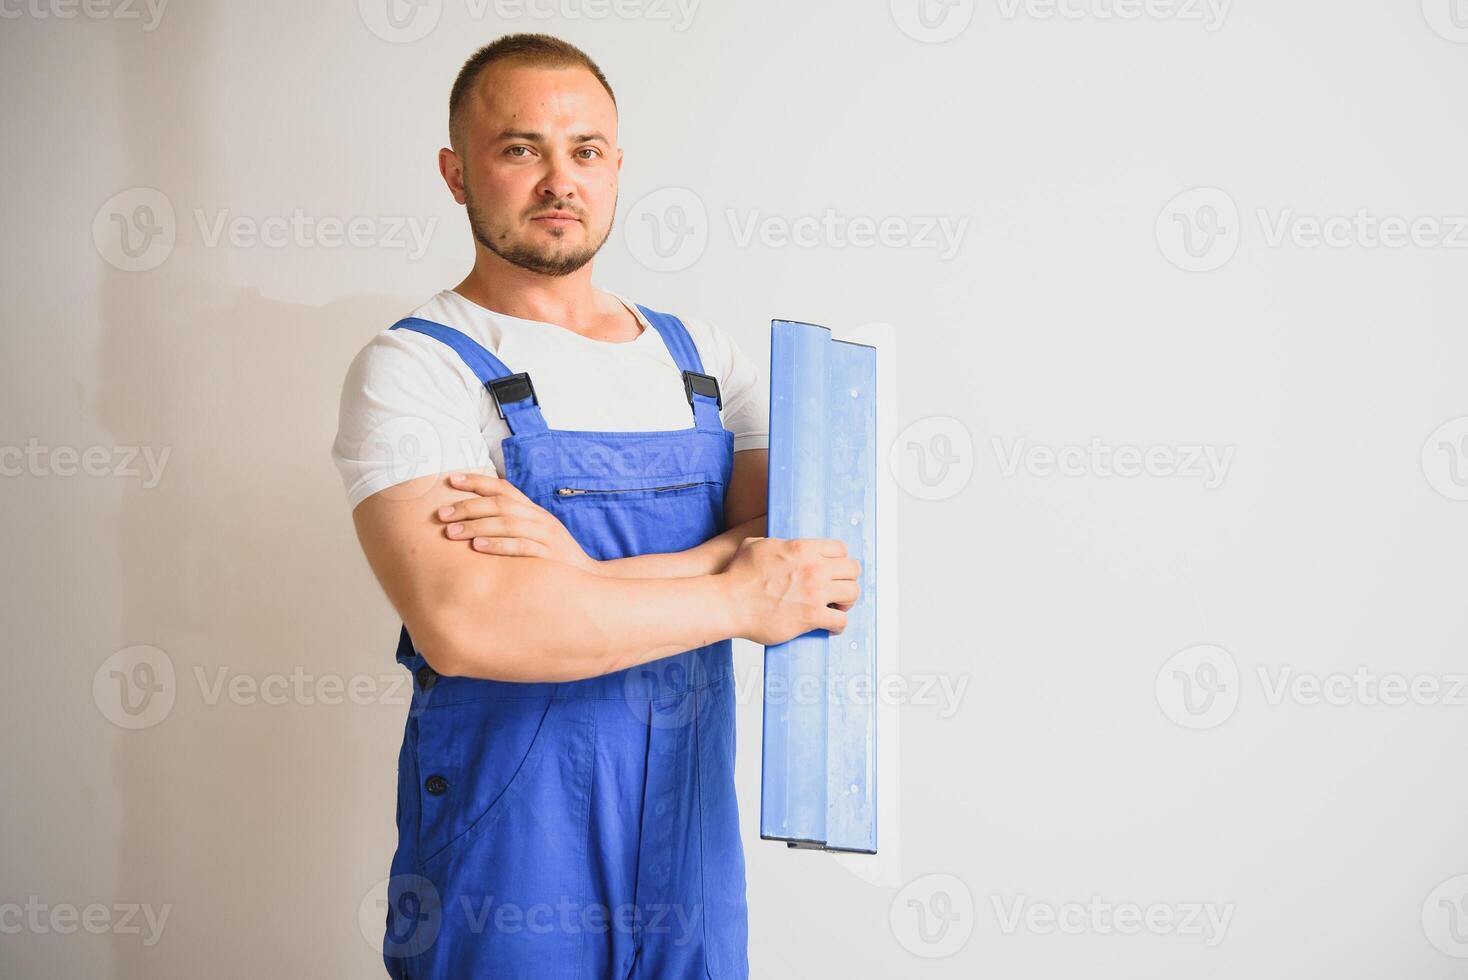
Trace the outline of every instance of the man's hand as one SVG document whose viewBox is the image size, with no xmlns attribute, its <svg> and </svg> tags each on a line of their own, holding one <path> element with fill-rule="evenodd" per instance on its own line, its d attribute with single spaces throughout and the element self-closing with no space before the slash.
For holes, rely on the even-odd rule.
<svg viewBox="0 0 1468 980">
<path fill-rule="evenodd" d="M 766 646 L 781 643 L 819 627 L 835 634 L 844 631 L 848 611 L 859 598 L 861 565 L 857 560 L 848 558 L 844 543 L 834 539 L 797 539 L 745 538 L 725 571 L 717 576 L 726 587 L 739 635 Z"/>
<path fill-rule="evenodd" d="M 577 541 L 556 517 L 532 501 L 510 482 L 490 475 L 462 474 L 449 477 L 449 483 L 456 489 L 478 494 L 437 510 L 437 518 L 447 526 L 445 533 L 449 538 L 468 541 L 474 550 L 493 555 L 547 558 L 564 563 L 585 571 L 596 572 L 599 563 L 587 555 Z"/>
</svg>

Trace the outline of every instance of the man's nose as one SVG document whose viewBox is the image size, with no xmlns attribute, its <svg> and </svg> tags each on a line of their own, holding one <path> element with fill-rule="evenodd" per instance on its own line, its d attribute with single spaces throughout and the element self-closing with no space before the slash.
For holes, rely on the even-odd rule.
<svg viewBox="0 0 1468 980">
<path fill-rule="evenodd" d="M 558 199 L 569 199 L 574 197 L 575 191 L 575 185 L 568 168 L 562 163 L 552 162 L 537 186 L 537 191 L 540 195 Z"/>
</svg>

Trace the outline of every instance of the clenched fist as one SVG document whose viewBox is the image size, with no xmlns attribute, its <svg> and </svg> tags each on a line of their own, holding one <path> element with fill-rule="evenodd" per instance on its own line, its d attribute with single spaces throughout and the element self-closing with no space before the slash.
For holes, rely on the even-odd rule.
<svg viewBox="0 0 1468 980">
<path fill-rule="evenodd" d="M 838 634 L 845 628 L 848 610 L 859 599 L 861 563 L 848 557 L 844 543 L 833 539 L 784 539 L 762 537 L 745 539 L 720 577 L 727 588 L 739 635 L 766 646 L 781 643 L 817 628 Z"/>
</svg>

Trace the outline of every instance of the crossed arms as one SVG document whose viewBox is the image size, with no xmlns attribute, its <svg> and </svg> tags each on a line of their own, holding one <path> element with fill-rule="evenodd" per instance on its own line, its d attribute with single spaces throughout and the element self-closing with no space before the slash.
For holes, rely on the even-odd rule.
<svg viewBox="0 0 1468 980">
<path fill-rule="evenodd" d="M 589 559 L 559 522 L 506 481 L 489 476 L 432 475 L 395 486 L 361 501 L 352 516 L 368 562 L 424 658 L 438 673 L 515 681 L 564 681 L 596 676 L 735 636 L 761 643 L 778 643 L 818 627 L 839 633 L 858 594 L 859 563 L 846 557 L 842 543 L 828 539 L 781 540 L 764 537 L 767 450 L 737 452 L 724 506 L 729 530 L 688 551 L 600 561 Z"/>
</svg>

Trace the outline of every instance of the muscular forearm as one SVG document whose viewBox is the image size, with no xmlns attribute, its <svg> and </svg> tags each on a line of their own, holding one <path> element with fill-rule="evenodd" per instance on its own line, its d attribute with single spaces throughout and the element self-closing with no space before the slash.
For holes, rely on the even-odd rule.
<svg viewBox="0 0 1468 980">
<path fill-rule="evenodd" d="M 672 578 L 625 578 L 588 573 L 551 559 L 513 558 L 513 569 L 504 574 L 473 579 L 458 585 L 432 618 L 448 674 L 523 682 L 561 682 L 597 676 L 736 636 L 735 613 L 723 583 L 711 573 Z"/>
<path fill-rule="evenodd" d="M 646 554 L 598 562 L 596 571 L 605 576 L 624 578 L 673 578 L 717 574 L 725 569 L 745 537 L 765 537 L 765 515 L 760 515 L 731 528 L 696 547 L 682 552 Z"/>
</svg>

